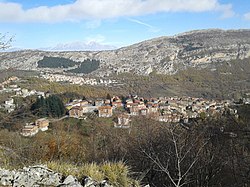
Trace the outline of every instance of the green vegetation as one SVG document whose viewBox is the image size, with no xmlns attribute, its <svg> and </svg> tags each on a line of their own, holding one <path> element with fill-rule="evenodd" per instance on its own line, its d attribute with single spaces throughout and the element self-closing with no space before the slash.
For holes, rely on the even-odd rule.
<svg viewBox="0 0 250 187">
<path fill-rule="evenodd" d="M 247 122 L 250 122 L 250 104 L 244 104 L 242 105 L 236 106 L 235 108 L 237 109 L 239 116 L 240 119 Z"/>
<path fill-rule="evenodd" d="M 88 60 L 84 60 L 78 68 L 72 70 L 68 70 L 67 72 L 78 73 L 82 73 L 87 74 L 92 72 L 98 69 L 100 64 L 100 61 L 99 60 L 91 59 L 86 59 Z"/>
<path fill-rule="evenodd" d="M 42 97 L 38 98 L 37 98 L 36 102 L 32 104 L 31 109 L 31 111 L 34 113 L 32 114 L 42 117 L 46 117 L 44 116 L 51 117 L 60 117 L 64 115 L 65 113 L 65 109 L 64 105 L 62 101 L 58 96 L 52 95 L 47 98 Z"/>
<path fill-rule="evenodd" d="M 80 63 L 78 62 L 76 62 L 72 60 L 60 57 L 50 57 L 44 56 L 43 59 L 38 61 L 38 68 L 65 68 L 72 67 Z"/>
</svg>

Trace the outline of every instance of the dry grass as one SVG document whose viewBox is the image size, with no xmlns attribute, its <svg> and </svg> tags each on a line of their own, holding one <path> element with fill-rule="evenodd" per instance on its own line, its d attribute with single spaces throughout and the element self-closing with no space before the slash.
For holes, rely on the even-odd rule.
<svg viewBox="0 0 250 187">
<path fill-rule="evenodd" d="M 110 184 L 111 184 L 115 187 L 122 187 L 139 186 L 139 182 L 130 178 L 129 173 L 130 175 L 130 170 L 128 166 L 127 166 L 122 162 L 118 162 L 114 163 L 106 162 L 98 165 L 95 163 L 87 163 L 83 165 L 79 166 L 77 166 L 70 164 L 54 162 L 48 162 L 47 165 L 49 168 L 60 173 L 61 173 L 66 176 L 71 175 L 75 176 L 79 179 L 80 179 L 85 176 L 88 176 L 95 180 L 99 182 L 106 178 L 109 180 Z"/>
</svg>

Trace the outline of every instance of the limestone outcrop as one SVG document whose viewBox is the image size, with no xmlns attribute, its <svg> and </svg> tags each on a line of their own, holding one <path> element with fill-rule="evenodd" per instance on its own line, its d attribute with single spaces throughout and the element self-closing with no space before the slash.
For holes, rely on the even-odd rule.
<svg viewBox="0 0 250 187">
<path fill-rule="evenodd" d="M 153 71 L 160 74 L 173 74 L 188 67 L 195 67 L 202 68 L 237 59 L 242 59 L 250 57 L 250 30 L 226 30 L 212 29 L 210 30 L 200 30 L 188 32 L 169 37 L 162 37 L 149 40 L 126 47 L 115 50 L 95 52 L 89 52 L 79 51 L 75 52 L 71 51 L 67 52 L 57 52 L 35 51 L 29 50 L 13 52 L 6 52 L 0 53 L 0 69 L 6 69 L 10 68 L 28 70 L 49 71 L 45 68 L 37 68 L 37 62 L 45 56 L 52 57 L 61 57 L 70 59 L 78 62 L 82 62 L 86 59 L 93 59 L 100 60 L 100 68 L 90 74 L 97 76 L 109 75 L 115 73 L 117 74 L 125 72 L 129 72 L 137 74 L 145 75 L 149 74 Z M 57 72 L 62 72 L 62 68 L 50 70 L 50 71 Z"/>
<path fill-rule="evenodd" d="M 0 169 L 0 186 L 26 187 L 52 186 L 69 187 L 113 187 L 109 184 L 108 184 L 107 180 L 104 180 L 100 182 L 98 182 L 86 176 L 80 181 L 75 177 L 71 175 L 67 176 L 64 176 L 61 174 L 51 170 L 45 166 L 43 165 L 39 165 L 35 166 L 25 167 L 23 169 L 13 170 Z"/>
</svg>

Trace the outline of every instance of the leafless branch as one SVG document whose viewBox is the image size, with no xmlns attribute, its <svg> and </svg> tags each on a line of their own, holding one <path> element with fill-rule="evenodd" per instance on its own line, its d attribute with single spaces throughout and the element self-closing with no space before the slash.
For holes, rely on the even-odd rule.
<svg viewBox="0 0 250 187">
<path fill-rule="evenodd" d="M 2 50 L 6 49 L 10 47 L 12 42 L 13 42 L 14 36 L 8 36 L 8 34 L 4 34 L 0 33 L 0 49 Z"/>
</svg>

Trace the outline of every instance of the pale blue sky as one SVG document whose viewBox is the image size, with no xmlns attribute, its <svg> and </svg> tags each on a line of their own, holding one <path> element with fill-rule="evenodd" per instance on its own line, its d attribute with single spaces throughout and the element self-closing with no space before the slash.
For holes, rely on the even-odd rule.
<svg viewBox="0 0 250 187">
<path fill-rule="evenodd" d="M 15 35 L 15 40 L 12 47 L 29 48 L 38 48 L 54 46 L 60 43 L 83 42 L 87 43 L 93 41 L 103 44 L 113 45 L 119 47 L 126 46 L 141 41 L 161 36 L 168 36 L 191 30 L 212 28 L 231 29 L 246 29 L 250 28 L 250 0 L 44 0 L 40 1 L 30 0 L 0 0 L 0 33 L 9 33 L 9 35 Z"/>
</svg>

